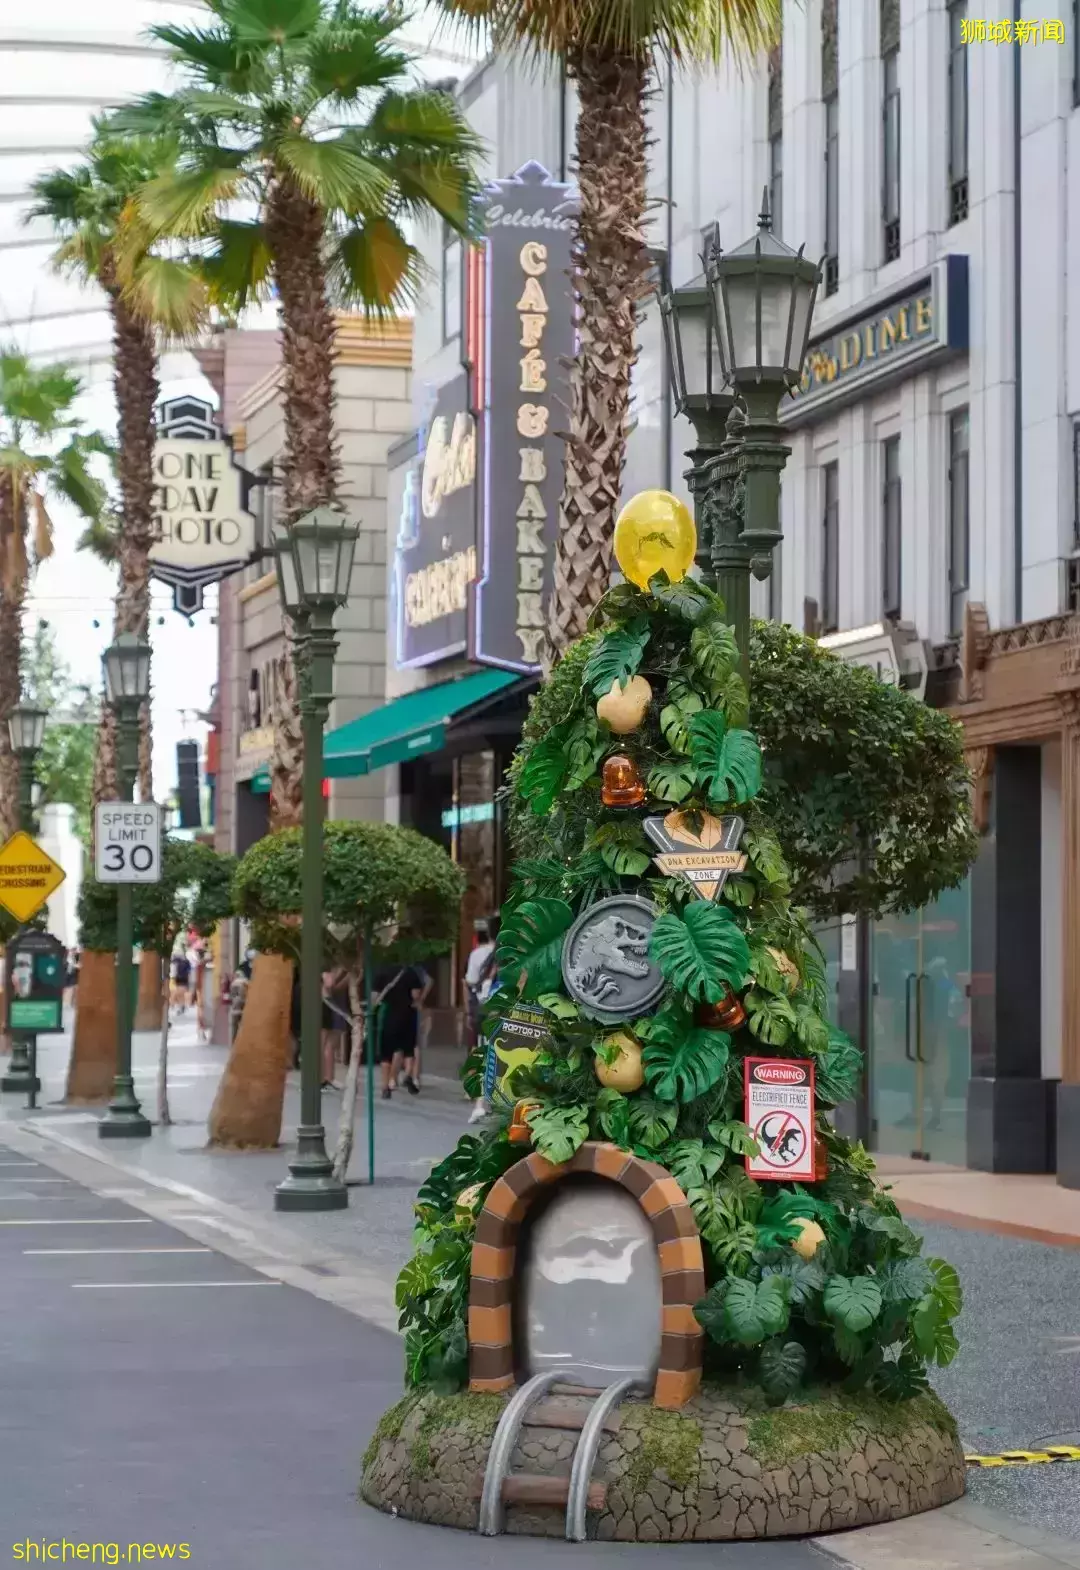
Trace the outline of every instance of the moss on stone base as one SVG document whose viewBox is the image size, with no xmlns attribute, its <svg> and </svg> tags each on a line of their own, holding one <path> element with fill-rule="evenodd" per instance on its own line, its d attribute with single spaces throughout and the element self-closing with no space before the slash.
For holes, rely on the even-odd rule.
<svg viewBox="0 0 1080 1570">
<path fill-rule="evenodd" d="M 964 1463 L 952 1417 L 930 1392 L 899 1405 L 831 1388 L 802 1393 L 799 1402 L 770 1409 L 759 1391 L 705 1385 L 681 1411 L 663 1411 L 640 1399 L 623 1402 L 602 1437 L 592 1480 L 605 1486 L 604 1505 L 589 1515 L 589 1534 L 601 1539 L 628 1541 L 719 1541 L 821 1533 L 901 1518 L 955 1500 L 964 1492 Z M 405 1518 L 475 1530 L 481 1482 L 505 1397 L 467 1394 L 445 1397 L 427 1393 L 409 1395 L 383 1416 L 364 1458 L 363 1499 Z M 545 1422 L 523 1425 L 509 1471 L 566 1478 L 590 1398 L 559 1395 L 557 1406 L 578 1408 L 564 1429 Z M 508 1506 L 504 1528 L 510 1533 L 563 1536 L 564 1506 Z"/>
</svg>

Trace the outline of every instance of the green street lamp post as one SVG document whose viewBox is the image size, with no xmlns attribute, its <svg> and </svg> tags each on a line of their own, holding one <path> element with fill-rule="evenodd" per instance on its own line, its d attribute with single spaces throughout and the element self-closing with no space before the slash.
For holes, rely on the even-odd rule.
<svg viewBox="0 0 1080 1570">
<path fill-rule="evenodd" d="M 42 747 L 47 716 L 46 711 L 21 700 L 9 713 L 8 722 L 10 744 L 19 764 L 19 828 L 32 835 L 36 832 L 34 809 L 34 772 L 36 761 Z M 29 1042 L 24 1035 L 13 1033 L 10 1059 L 7 1072 L 0 1081 L 0 1091 L 9 1092 L 41 1090 L 40 1080 L 32 1074 Z"/>
<path fill-rule="evenodd" d="M 668 329 L 668 353 L 677 406 L 694 424 L 698 446 L 688 454 L 693 465 L 689 477 L 699 528 L 698 562 L 723 600 L 736 636 L 744 676 L 748 673 L 750 576 L 769 577 L 773 550 L 782 538 L 779 507 L 780 475 L 789 454 L 778 417 L 781 399 L 799 383 L 809 337 L 821 269 L 772 234 L 767 190 L 755 236 L 731 252 L 722 253 L 714 229 L 705 249 L 705 290 L 698 284 L 671 293 L 662 305 Z M 692 355 L 706 362 L 710 404 L 718 404 L 717 384 L 728 387 L 723 439 L 717 440 L 714 417 L 703 427 L 702 372 L 698 369 L 698 401 L 679 400 L 680 380 L 686 388 Z M 706 293 L 712 333 L 701 332 L 696 295 Z M 680 296 L 687 298 L 687 309 L 679 310 Z M 709 444 L 708 456 L 701 456 L 705 437 Z M 683 331 L 692 316 L 690 336 Z M 719 359 L 719 379 L 713 365 Z"/>
<path fill-rule="evenodd" d="M 294 630 L 304 753 L 301 886 L 300 1027 L 301 1114 L 296 1151 L 289 1163 L 289 1175 L 275 1189 L 274 1206 L 278 1211 L 317 1211 L 347 1208 L 347 1187 L 333 1176 L 322 1120 L 320 1046 L 322 1002 L 323 934 L 322 797 L 323 735 L 332 696 L 333 665 L 337 642 L 333 627 L 334 613 L 348 598 L 358 530 L 340 511 L 320 507 L 276 535 L 275 552 L 280 597 Z"/>
<path fill-rule="evenodd" d="M 713 583 L 710 541 L 713 530 L 710 514 L 713 486 L 711 470 L 721 449 L 734 395 L 726 386 L 717 342 L 712 294 L 705 272 L 686 286 L 662 292 L 660 306 L 675 409 L 691 421 L 696 437 L 695 446 L 686 452 L 691 466 L 684 474 L 692 497 L 698 540 L 696 561 L 705 582 Z M 706 239 L 704 265 L 716 241 L 715 230 Z"/>
<path fill-rule="evenodd" d="M 137 1138 L 150 1136 L 152 1126 L 143 1114 L 135 1094 L 132 1072 L 133 986 L 133 884 L 117 884 L 117 1059 L 112 1101 L 97 1128 L 100 1138 Z M 150 693 L 150 644 L 135 634 L 121 632 L 102 656 L 106 698 L 116 717 L 121 801 L 133 801 L 138 768 L 139 714 Z"/>
</svg>

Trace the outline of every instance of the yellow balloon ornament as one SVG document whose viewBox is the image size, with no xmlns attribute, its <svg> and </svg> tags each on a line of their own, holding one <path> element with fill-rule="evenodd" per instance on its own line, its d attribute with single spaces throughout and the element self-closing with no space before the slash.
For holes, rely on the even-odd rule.
<svg viewBox="0 0 1080 1570">
<path fill-rule="evenodd" d="M 614 533 L 614 552 L 620 568 L 627 579 L 642 589 L 647 589 L 651 577 L 663 569 L 672 583 L 682 579 L 693 562 L 697 543 L 695 526 L 689 510 L 679 498 L 664 489 L 641 491 L 627 502 L 617 520 Z"/>
</svg>

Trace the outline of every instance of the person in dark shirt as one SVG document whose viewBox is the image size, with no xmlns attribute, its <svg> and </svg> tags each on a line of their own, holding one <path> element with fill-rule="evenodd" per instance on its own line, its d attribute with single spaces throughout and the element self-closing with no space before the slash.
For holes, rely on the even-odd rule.
<svg viewBox="0 0 1080 1570">
<path fill-rule="evenodd" d="M 390 1100 L 399 1068 L 404 1068 L 404 1086 L 413 1096 L 420 1093 L 414 1075 L 414 1065 L 418 1034 L 418 1007 L 426 981 L 413 966 L 389 964 L 378 968 L 373 979 L 374 1026 L 377 1034 L 379 1060 L 382 1066 L 382 1099 Z"/>
</svg>

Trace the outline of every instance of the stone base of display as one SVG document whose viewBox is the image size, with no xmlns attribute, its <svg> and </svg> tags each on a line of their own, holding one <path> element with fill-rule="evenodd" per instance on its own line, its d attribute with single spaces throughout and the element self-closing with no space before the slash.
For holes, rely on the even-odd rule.
<svg viewBox="0 0 1080 1570">
<path fill-rule="evenodd" d="M 965 1465 L 952 1416 L 933 1393 L 896 1405 L 871 1396 L 818 1391 L 800 1403 L 772 1409 L 751 1393 L 707 1385 L 681 1411 L 662 1411 L 645 1400 L 626 1400 L 606 1420 L 589 1492 L 588 1533 L 598 1539 L 661 1541 L 753 1539 L 843 1530 L 897 1519 L 952 1502 L 965 1492 Z M 412 1392 L 383 1416 L 365 1455 L 361 1496 L 369 1504 L 412 1520 L 475 1530 L 485 1463 L 505 1397 L 466 1393 L 448 1396 Z M 535 1404 L 520 1434 L 503 1488 L 506 1533 L 563 1537 L 567 1486 L 575 1447 L 592 1397 L 556 1392 Z"/>
</svg>

